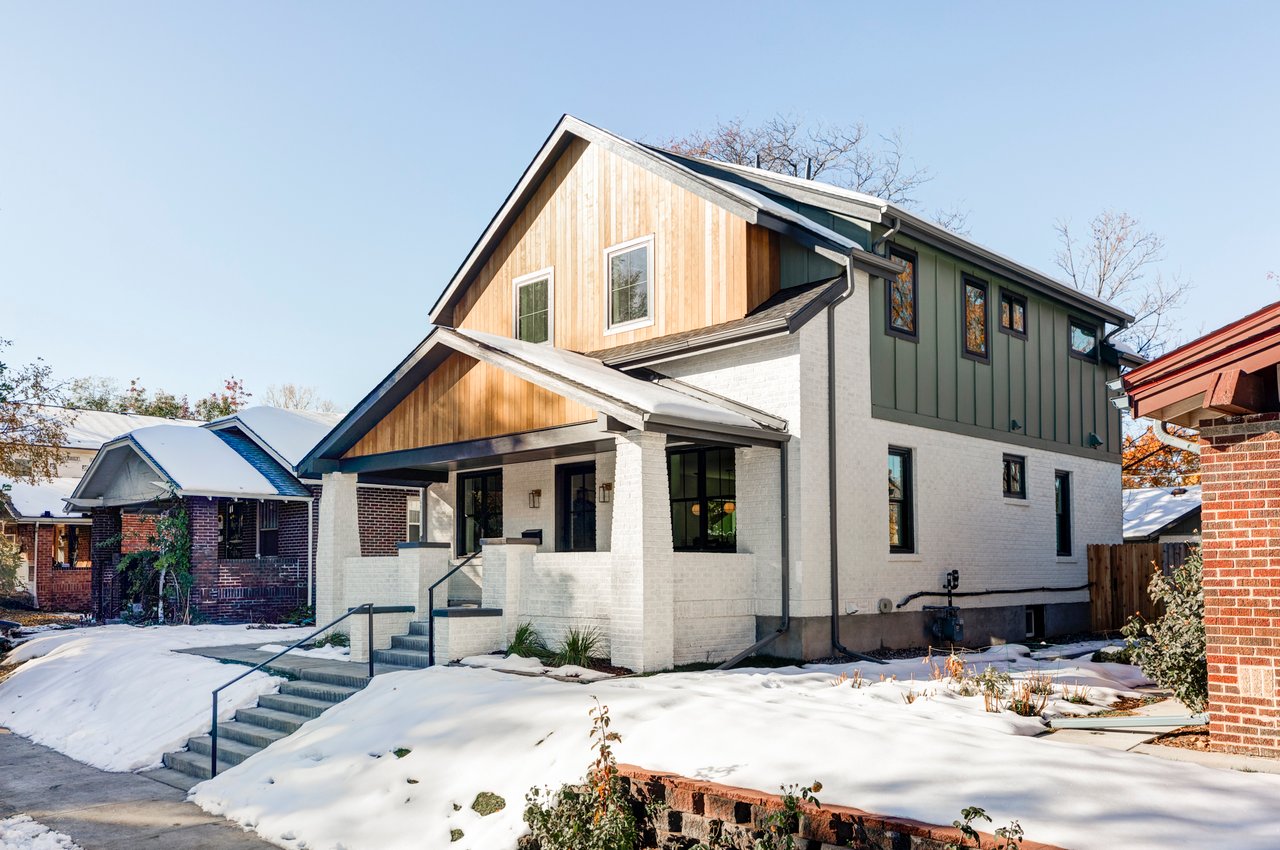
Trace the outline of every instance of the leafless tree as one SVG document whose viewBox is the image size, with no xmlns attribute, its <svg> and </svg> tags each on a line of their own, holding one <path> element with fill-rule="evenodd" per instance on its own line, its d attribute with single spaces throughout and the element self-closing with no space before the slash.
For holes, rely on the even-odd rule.
<svg viewBox="0 0 1280 850">
<path fill-rule="evenodd" d="M 740 165 L 757 167 L 778 173 L 818 180 L 873 196 L 910 209 L 918 206 L 918 190 L 934 177 L 927 167 L 917 167 L 906 155 L 900 131 L 874 137 L 863 122 L 841 125 L 816 124 L 806 127 L 795 117 L 779 115 L 756 125 L 748 125 L 740 118 L 718 123 L 710 133 L 695 132 L 680 138 L 669 139 L 660 146 L 677 153 Z M 947 228 L 962 234 L 967 232 L 967 214 L 957 209 L 935 211 L 931 217 Z"/>
<path fill-rule="evenodd" d="M 1086 234 L 1079 236 L 1065 220 L 1055 225 L 1061 244 L 1054 260 L 1077 289 L 1124 309 L 1135 317 L 1131 326 L 1113 337 L 1147 357 L 1157 356 L 1173 344 L 1177 336 L 1176 311 L 1184 303 L 1191 283 L 1179 275 L 1166 276 L 1156 267 L 1164 258 L 1165 242 L 1158 234 L 1144 229 L 1138 220 L 1126 213 L 1108 210 L 1097 215 L 1090 222 Z"/>
<path fill-rule="evenodd" d="M 287 409 L 315 411 L 329 413 L 339 410 L 331 400 L 320 398 L 316 387 L 302 386 L 291 383 L 287 383 L 280 385 L 270 385 L 263 399 L 266 405 Z"/>
</svg>

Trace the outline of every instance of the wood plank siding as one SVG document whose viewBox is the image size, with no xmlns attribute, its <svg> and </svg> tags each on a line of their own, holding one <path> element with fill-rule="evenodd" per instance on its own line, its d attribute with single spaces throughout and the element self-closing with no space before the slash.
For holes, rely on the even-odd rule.
<svg viewBox="0 0 1280 850">
<path fill-rule="evenodd" d="M 349 451 L 346 458 L 497 436 L 595 420 L 595 412 L 583 405 L 566 399 L 493 366 L 454 352 Z"/>
<path fill-rule="evenodd" d="M 466 285 L 452 314 L 453 326 L 508 336 L 513 336 L 513 279 L 550 267 L 554 270 L 553 345 L 577 351 L 593 351 L 739 319 L 778 290 L 779 237 L 754 225 L 598 145 L 576 139 L 571 142 L 484 265 Z M 653 325 L 606 336 L 605 250 L 613 245 L 650 235 L 654 236 Z"/>
</svg>

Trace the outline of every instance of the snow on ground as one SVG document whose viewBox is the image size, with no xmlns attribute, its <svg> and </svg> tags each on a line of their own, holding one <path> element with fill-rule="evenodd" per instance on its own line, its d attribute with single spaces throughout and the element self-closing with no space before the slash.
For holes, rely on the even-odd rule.
<svg viewBox="0 0 1280 850">
<path fill-rule="evenodd" d="M 68 835 L 54 831 L 25 815 L 19 815 L 0 820 L 0 850 L 82 850 Z"/>
<path fill-rule="evenodd" d="M 528 673 L 540 675 L 550 675 L 578 679 L 584 682 L 591 682 L 611 678 L 612 674 L 575 665 L 565 665 L 557 667 L 547 665 L 538 659 L 514 655 L 491 655 L 464 657 L 459 663 L 465 666 L 485 668 L 506 672 Z"/>
<path fill-rule="evenodd" d="M 918 659 L 884 665 L 859 664 L 618 678 L 586 686 L 461 666 L 383 674 L 362 691 L 243 764 L 195 788 L 193 800 L 288 848 L 506 850 L 522 832 L 523 797 L 530 788 L 580 779 L 590 761 L 588 713 L 594 694 L 611 708 L 620 761 L 708 780 L 772 791 L 784 783 L 823 782 L 822 800 L 947 825 L 968 805 L 984 806 L 1000 825 L 1016 817 L 1034 839 L 1080 850 L 1162 850 L 1219 846 L 1227 835 L 1234 850 L 1276 850 L 1280 776 L 1217 770 L 1135 754 L 1034 739 L 1046 727 L 1040 719 L 984 712 L 981 697 L 963 697 L 929 676 L 929 666 Z M 980 669 L 989 664 L 1019 677 L 1032 670 L 1049 672 L 1057 682 L 1084 684 L 1106 702 L 1147 681 L 1133 666 L 1083 661 L 1036 663 L 1023 648 L 1007 647 L 968 657 Z M 480 790 L 504 796 L 507 808 L 484 819 L 469 809 Z M 934 691 L 907 705 L 904 693 Z M 460 842 L 449 842 L 452 827 L 465 832 Z M 867 684 L 856 689 L 851 678 L 858 670 Z"/>
<path fill-rule="evenodd" d="M 295 649 L 289 657 L 296 655 L 308 658 L 329 660 L 350 661 L 350 648 L 336 645 L 325 645 L 325 646 L 302 649 Z M 279 653 L 286 649 L 286 644 L 272 643 L 257 647 L 258 651 L 273 653 Z"/>
<path fill-rule="evenodd" d="M 0 725 L 85 763 L 109 771 L 131 771 L 158 765 L 164 752 L 181 748 L 189 737 L 208 731 L 211 691 L 246 669 L 170 650 L 208 646 L 260 643 L 267 632 L 242 626 L 158 626 L 145 628 L 114 625 L 52 632 L 19 645 L 5 659 L 6 663 L 26 662 L 0 684 Z M 258 695 L 275 690 L 281 680 L 258 671 L 222 693 L 220 716 L 229 718 L 237 708 L 253 703 Z M 270 633 L 294 641 L 306 632 L 301 629 L 284 629 Z"/>
</svg>

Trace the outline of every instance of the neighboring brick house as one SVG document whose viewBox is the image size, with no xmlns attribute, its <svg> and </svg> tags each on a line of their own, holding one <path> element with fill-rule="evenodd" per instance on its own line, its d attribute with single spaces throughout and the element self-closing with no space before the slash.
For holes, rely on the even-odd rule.
<svg viewBox="0 0 1280 850">
<path fill-rule="evenodd" d="M 958 623 L 937 611 L 949 571 L 960 571 L 965 641 L 979 644 L 1088 628 L 1086 544 L 1121 541 L 1120 416 L 1107 402 L 1106 385 L 1136 359 L 1106 342 L 1110 331 L 1132 320 L 1126 313 L 879 199 L 812 181 L 676 155 L 619 137 L 567 116 L 559 123 L 430 311 L 431 333 L 304 461 L 303 470 L 325 476 L 317 570 L 321 617 L 389 586 L 384 601 L 425 606 L 421 591 L 460 558 L 482 551 L 448 586 L 452 601 L 480 601 L 482 615 L 444 607 L 438 625 L 451 641 L 447 654 L 498 648 L 525 619 L 554 641 L 574 626 L 597 626 L 614 663 L 641 671 L 730 657 L 751 649 L 807 659 L 880 646 L 916 646 L 953 637 Z M 429 488 L 423 528 L 438 550 L 402 553 L 402 563 L 364 558 L 352 537 L 354 474 L 394 477 Z"/>
<path fill-rule="evenodd" d="M 136 428 L 159 424 L 190 428 L 200 423 L 131 414 L 42 406 L 31 408 L 62 421 L 64 428 L 63 459 L 52 478 L 33 483 L 0 478 L 0 533 L 18 543 L 27 565 L 18 579 L 36 607 L 48 610 L 83 613 L 91 611 L 91 519 L 88 513 L 67 509 L 66 501 L 104 443 Z"/>
<path fill-rule="evenodd" d="M 1201 519 L 1211 743 L 1215 748 L 1280 758 L 1280 400 L 1280 303 L 1273 304 L 1125 374 L 1123 385 L 1133 416 L 1198 429 L 1199 439 L 1191 447 L 1199 452 L 1201 463 Z M 1178 437 L 1165 437 L 1177 445 Z"/>
<path fill-rule="evenodd" d="M 94 614 L 101 619 L 114 618 L 130 603 L 116 568 L 122 555 L 148 547 L 156 512 L 174 496 L 184 501 L 190 521 L 194 583 L 190 604 L 196 617 L 217 622 L 278 620 L 311 600 L 313 590 L 316 506 L 321 485 L 298 478 L 297 462 L 336 422 L 339 416 L 257 406 L 190 430 L 166 425 L 138 429 L 106 444 L 68 500 L 72 507 L 91 512 L 93 546 L 91 594 Z M 417 490 L 369 485 L 360 488 L 360 498 L 372 506 L 361 519 L 361 529 L 370 541 L 368 555 L 392 555 L 408 533 L 409 501 L 420 496 Z"/>
</svg>

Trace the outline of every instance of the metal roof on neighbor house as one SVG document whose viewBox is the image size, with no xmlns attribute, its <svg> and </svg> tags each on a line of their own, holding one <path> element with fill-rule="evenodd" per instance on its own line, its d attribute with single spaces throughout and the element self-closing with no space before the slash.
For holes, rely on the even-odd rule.
<svg viewBox="0 0 1280 850">
<path fill-rule="evenodd" d="M 39 416 L 46 416 L 57 420 L 63 424 L 65 436 L 62 447 L 73 449 L 99 449 L 102 445 L 135 429 L 161 424 L 194 427 L 200 426 L 204 422 L 197 420 L 173 419 L 128 413 L 80 409 L 50 405 L 32 405 L 27 408 Z"/>
<path fill-rule="evenodd" d="M 65 501 L 73 492 L 80 479 L 72 477 L 60 477 L 33 484 L 0 478 L 0 505 L 15 521 L 27 521 L 45 519 L 81 519 L 81 512 L 67 509 Z"/>
<path fill-rule="evenodd" d="M 1190 485 L 1183 487 L 1155 487 L 1124 490 L 1122 495 L 1123 507 L 1123 536 L 1126 540 L 1143 539 L 1156 535 L 1190 515 L 1199 512 L 1202 506 L 1201 485 Z"/>
</svg>

